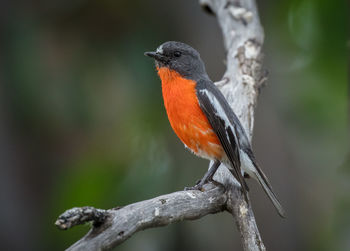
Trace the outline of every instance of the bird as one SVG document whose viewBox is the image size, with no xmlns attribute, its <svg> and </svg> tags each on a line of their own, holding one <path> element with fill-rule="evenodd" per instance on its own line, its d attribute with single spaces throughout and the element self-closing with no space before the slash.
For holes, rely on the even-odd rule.
<svg viewBox="0 0 350 251">
<path fill-rule="evenodd" d="M 202 190 L 203 185 L 212 180 L 214 175 L 221 163 L 228 169 L 239 183 L 245 199 L 248 204 L 248 194 L 249 189 L 244 177 L 251 177 L 257 180 L 281 217 L 285 218 L 285 211 L 277 198 L 267 177 L 258 165 L 246 133 L 240 121 L 221 92 L 209 78 L 204 64 L 198 51 L 185 43 L 173 41 L 169 41 L 162 44 L 154 51 L 143 54 L 154 59 L 157 72 L 161 80 L 163 101 L 171 127 L 187 149 L 199 157 L 210 160 L 212 164 L 201 180 L 191 189 Z"/>
</svg>

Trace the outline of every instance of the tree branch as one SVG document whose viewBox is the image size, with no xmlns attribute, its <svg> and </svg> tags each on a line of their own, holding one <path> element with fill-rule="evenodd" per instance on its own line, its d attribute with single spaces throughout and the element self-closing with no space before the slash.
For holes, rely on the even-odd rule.
<svg viewBox="0 0 350 251">
<path fill-rule="evenodd" d="M 249 251 L 266 250 L 257 227 L 251 206 L 246 203 L 238 183 L 225 166 L 220 166 L 213 179 L 223 185 L 208 183 L 204 188 L 204 192 L 196 191 L 181 191 L 126 206 L 120 209 L 101 210 L 89 207 L 70 209 L 60 216 L 56 223 L 59 228 L 65 229 L 84 222 L 93 221 L 93 227 L 84 237 L 67 250 L 104 250 L 113 248 L 124 241 L 137 231 L 148 228 L 162 226 L 180 221 L 197 219 L 211 213 L 216 213 L 226 210 L 234 216 L 242 241 L 243 249 Z M 202 7 L 210 13 L 216 15 L 223 33 L 224 43 L 227 54 L 226 62 L 227 68 L 222 81 L 216 83 L 239 118 L 250 140 L 253 134 L 254 112 L 260 87 L 266 78 L 261 72 L 261 50 L 264 34 L 260 23 L 256 5 L 254 0 L 237 1 L 225 0 L 199 0 Z"/>
<path fill-rule="evenodd" d="M 84 237 L 67 250 L 108 250 L 120 244 L 137 232 L 149 228 L 164 226 L 176 222 L 186 220 L 194 220 L 202 217 L 208 214 L 217 213 L 226 209 L 227 196 L 223 185 L 209 183 L 204 186 L 205 191 L 203 192 L 197 190 L 189 191 L 181 191 L 161 196 L 148 200 L 135 203 L 124 207 L 107 210 L 96 209 L 91 207 L 75 208 L 68 210 L 59 217 L 55 224 L 61 229 L 65 229 L 89 221 L 93 221 L 94 226 Z M 104 219 L 103 223 L 99 222 L 102 216 Z M 95 219 L 99 220 L 96 223 Z"/>
<path fill-rule="evenodd" d="M 224 0 L 200 0 L 201 6 L 213 13 L 217 18 L 223 34 L 225 48 L 227 52 L 227 68 L 222 81 L 217 84 L 218 87 L 223 93 L 231 107 L 239 118 L 250 140 L 252 139 L 254 122 L 254 109 L 256 105 L 259 90 L 266 77 L 261 71 L 262 58 L 261 49 L 264 37 L 263 30 L 261 26 L 255 0 L 236 1 Z M 243 249 L 247 251 L 256 250 L 266 250 L 256 224 L 254 215 L 251 206 L 247 204 L 237 182 L 233 179 L 228 170 L 224 166 L 220 166 L 218 171 L 214 179 L 228 187 L 228 197 L 227 208 L 232 213 L 235 218 L 236 224 L 240 233 Z"/>
</svg>

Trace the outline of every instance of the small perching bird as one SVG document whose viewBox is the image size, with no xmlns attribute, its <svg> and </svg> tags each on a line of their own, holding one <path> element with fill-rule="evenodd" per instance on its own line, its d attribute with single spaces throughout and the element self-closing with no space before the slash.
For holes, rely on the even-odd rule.
<svg viewBox="0 0 350 251">
<path fill-rule="evenodd" d="M 251 146 L 244 129 L 241 124 L 238 118 L 232 110 L 224 97 L 207 75 L 204 64 L 200 57 L 199 53 L 189 45 L 179 42 L 170 41 L 159 46 L 155 52 L 146 52 L 145 55 L 155 59 L 157 71 L 162 83 L 162 90 L 165 107 L 171 126 L 177 135 L 187 148 L 197 156 L 214 161 L 212 165 L 198 184 L 192 189 L 201 189 L 206 182 L 210 181 L 221 163 L 227 167 L 240 184 L 247 203 L 249 198 L 247 196 L 248 188 L 244 178 L 244 173 L 257 180 L 272 202 L 281 217 L 285 217 L 285 213 L 272 188 L 267 178 L 258 165 L 255 159 Z"/>
</svg>

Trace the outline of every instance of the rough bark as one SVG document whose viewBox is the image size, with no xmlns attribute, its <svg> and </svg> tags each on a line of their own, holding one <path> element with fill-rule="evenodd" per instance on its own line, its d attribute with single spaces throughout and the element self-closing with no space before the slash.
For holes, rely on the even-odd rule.
<svg viewBox="0 0 350 251">
<path fill-rule="evenodd" d="M 56 222 L 57 226 L 62 229 L 66 229 L 78 224 L 89 222 L 93 223 L 92 229 L 80 240 L 71 246 L 68 250 L 108 250 L 123 242 L 136 232 L 148 228 L 162 226 L 184 220 L 194 220 L 211 213 L 216 213 L 226 210 L 233 215 L 241 237 L 243 249 L 252 251 L 265 249 L 257 227 L 251 206 L 245 202 L 244 197 L 237 182 L 224 166 L 220 166 L 214 178 L 218 183 L 206 185 L 204 191 L 181 191 L 122 207 L 108 210 L 96 209 L 91 207 L 77 208 L 70 209 L 60 216 Z M 201 6 L 210 13 L 216 16 L 223 33 L 224 43 L 227 54 L 226 62 L 227 68 L 222 81 L 216 83 L 241 121 L 250 140 L 253 134 L 254 112 L 260 87 L 266 77 L 261 72 L 261 48 L 263 41 L 263 30 L 260 23 L 255 1 L 251 0 L 240 1 L 220 0 L 199 0 Z"/>
<path fill-rule="evenodd" d="M 252 139 L 254 122 L 254 109 L 256 105 L 259 90 L 265 79 L 265 75 L 261 72 L 262 56 L 261 51 L 264 35 L 260 22 L 255 0 L 236 1 L 224 0 L 200 0 L 201 6 L 210 13 L 214 14 L 217 18 L 223 34 L 224 43 L 227 54 L 226 60 L 227 68 L 223 78 L 217 85 L 224 95 L 231 107 L 239 118 L 250 140 Z M 237 183 L 232 177 L 229 172 L 224 166 L 220 166 L 214 178 L 218 182 L 224 184 L 227 188 L 228 198 L 227 207 L 234 217 L 241 236 L 242 245 L 244 250 L 266 250 L 257 227 L 251 206 L 246 203 Z"/>
<path fill-rule="evenodd" d="M 163 226 L 176 222 L 187 220 L 194 220 L 202 217 L 208 214 L 221 212 L 226 209 L 227 196 L 224 187 L 220 185 L 206 184 L 204 193 L 198 190 L 188 191 L 181 191 L 161 196 L 148 200 L 139 202 L 120 208 L 116 208 L 108 210 L 95 209 L 90 207 L 70 209 L 60 216 L 56 223 L 59 228 L 64 229 L 92 220 L 95 218 L 97 222 L 93 221 L 94 226 L 84 237 L 67 250 L 108 250 L 120 244 L 131 236 L 136 232 L 149 228 Z"/>
</svg>

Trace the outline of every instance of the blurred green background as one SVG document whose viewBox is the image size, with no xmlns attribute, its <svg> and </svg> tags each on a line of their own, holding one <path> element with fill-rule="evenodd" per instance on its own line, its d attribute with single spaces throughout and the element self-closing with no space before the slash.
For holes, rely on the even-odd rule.
<svg viewBox="0 0 350 251">
<path fill-rule="evenodd" d="M 68 208 L 88 205 L 100 208 L 109 208 L 134 202 L 178 190 L 193 184 L 205 173 L 208 162 L 195 157 L 186 151 L 170 128 L 162 102 L 160 81 L 157 77 L 152 60 L 143 56 L 143 52 L 152 50 L 165 41 L 174 40 L 189 43 L 201 53 L 209 74 L 214 81 L 219 80 L 225 70 L 224 61 L 225 56 L 221 33 L 215 18 L 204 13 L 196 1 L 128 0 L 63 0 L 39 1 L 3 0 L 0 9 L 1 40 L 0 73 L 0 200 L 0 249 L 5 250 L 62 250 L 85 234 L 89 226 L 79 226 L 67 231 L 60 231 L 53 225 L 57 216 Z M 249 181 L 253 206 L 261 233 L 268 250 L 350 250 L 350 160 L 348 150 L 348 57 L 349 53 L 348 26 L 348 7 L 346 1 L 308 0 L 267 1 L 258 1 L 261 22 L 265 30 L 264 63 L 270 74 L 267 85 L 261 93 L 257 109 L 253 145 L 258 159 L 273 185 L 289 217 L 285 220 L 280 219 L 255 181 Z M 241 244 L 233 219 L 228 213 L 207 216 L 197 221 L 179 223 L 138 233 L 115 250 L 241 250 Z"/>
</svg>

